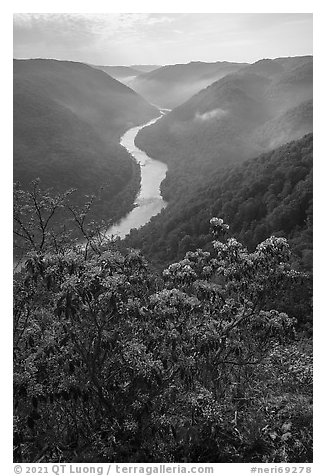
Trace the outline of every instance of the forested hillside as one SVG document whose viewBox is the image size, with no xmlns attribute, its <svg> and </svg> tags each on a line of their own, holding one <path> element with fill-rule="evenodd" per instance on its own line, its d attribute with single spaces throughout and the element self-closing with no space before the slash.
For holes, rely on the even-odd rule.
<svg viewBox="0 0 326 476">
<path fill-rule="evenodd" d="M 235 73 L 229 74 L 197 94 L 180 106 L 174 109 L 156 124 L 142 130 L 136 138 L 136 144 L 154 158 L 167 162 L 169 170 L 162 189 L 167 199 L 178 190 L 181 196 L 195 182 L 204 183 L 207 177 L 220 167 L 240 162 L 292 140 L 297 139 L 312 131 L 312 57 L 281 58 L 273 60 L 263 60 L 243 68 Z"/>
<path fill-rule="evenodd" d="M 149 72 L 137 76 L 130 84 L 132 88 L 152 103 L 164 108 L 173 108 L 183 103 L 193 95 L 215 81 L 232 72 L 237 71 L 245 65 L 245 63 L 220 62 L 212 63 L 207 63 L 198 61 L 184 64 L 167 65 Z"/>
<path fill-rule="evenodd" d="M 101 193 L 102 203 L 100 209 L 101 215 L 108 219 L 112 217 L 118 218 L 130 208 L 139 185 L 139 169 L 126 151 L 119 144 L 120 137 L 128 128 L 142 123 L 158 115 L 158 111 L 133 91 L 101 71 L 81 63 L 51 60 L 14 60 L 14 180 L 20 182 L 24 187 L 28 187 L 33 179 L 40 177 L 43 187 L 53 187 L 58 191 L 64 191 L 70 188 L 78 189 L 71 199 L 76 203 L 84 203 L 84 195 L 97 193 L 100 187 L 104 187 Z M 112 199 L 122 192 L 117 200 L 113 204 Z"/>
<path fill-rule="evenodd" d="M 152 218 L 151 222 L 140 230 L 132 232 L 127 242 L 130 246 L 141 249 L 148 257 L 163 265 L 181 257 L 187 251 L 208 246 L 210 242 L 208 221 L 210 216 L 215 215 L 220 216 L 230 224 L 232 232 L 251 250 L 261 241 L 272 234 L 287 237 L 293 246 L 294 260 L 302 269 L 311 270 L 312 262 L 312 169 L 313 165 L 312 154 L 313 138 L 311 134 L 235 167 L 229 167 L 217 171 L 206 180 L 205 185 L 197 186 L 196 176 L 187 192 L 183 192 L 183 197 L 169 188 L 169 206 L 159 216 Z"/>
</svg>

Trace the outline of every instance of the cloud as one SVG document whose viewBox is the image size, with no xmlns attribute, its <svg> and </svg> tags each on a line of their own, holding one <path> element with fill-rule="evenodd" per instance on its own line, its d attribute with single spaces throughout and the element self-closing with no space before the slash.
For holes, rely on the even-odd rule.
<svg viewBox="0 0 326 476">
<path fill-rule="evenodd" d="M 171 17 L 164 16 L 160 17 L 150 17 L 148 18 L 146 23 L 149 25 L 155 25 L 161 23 L 171 23 L 175 20 Z"/>
<path fill-rule="evenodd" d="M 141 26 L 146 28 L 158 24 L 168 24 L 174 21 L 174 17 L 164 14 L 136 13 L 111 13 L 107 14 L 79 13 L 19 13 L 14 15 L 14 28 L 18 28 L 33 29 L 38 26 L 39 29 L 68 27 L 73 29 L 77 28 L 91 32 L 106 35 L 120 31 L 131 31 Z"/>
<path fill-rule="evenodd" d="M 312 53 L 311 15 L 305 14 L 238 14 L 198 13 L 19 13 L 14 15 L 14 54 L 15 58 L 42 57 L 73 60 L 101 64 L 125 64 L 144 63 L 167 64 L 187 62 L 196 60 L 207 61 L 227 60 L 232 61 L 254 61 L 263 57 L 289 56 Z"/>
<path fill-rule="evenodd" d="M 165 14 L 133 13 L 86 14 L 81 13 L 25 13 L 14 15 L 14 44 L 16 50 L 24 49 L 28 47 L 43 50 L 46 45 L 50 50 L 56 47 L 70 47 L 81 48 L 85 45 L 101 47 L 104 43 L 113 42 L 111 44 L 131 42 L 146 39 L 148 35 L 152 36 L 159 33 L 159 29 L 173 22 L 174 18 Z"/>
<path fill-rule="evenodd" d="M 207 121 L 213 119 L 220 119 L 226 115 L 227 115 L 227 111 L 224 110 L 220 108 L 218 108 L 201 114 L 197 112 L 195 116 L 195 120 L 200 121 Z"/>
</svg>

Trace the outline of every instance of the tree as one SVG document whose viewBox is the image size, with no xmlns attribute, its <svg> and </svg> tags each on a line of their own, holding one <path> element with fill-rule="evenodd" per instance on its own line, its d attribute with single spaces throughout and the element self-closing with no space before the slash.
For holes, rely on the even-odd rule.
<svg viewBox="0 0 326 476">
<path fill-rule="evenodd" d="M 54 194 L 49 190 L 42 190 L 40 186 L 40 182 L 38 179 L 33 181 L 29 190 L 22 189 L 19 184 L 14 184 L 14 207 L 13 211 L 14 227 L 14 246 L 16 250 L 21 250 L 22 254 L 32 250 L 41 252 L 45 249 L 53 248 L 58 249 L 60 233 L 54 231 L 53 224 L 57 216 L 63 208 L 72 190 L 66 192 L 61 194 Z"/>
<path fill-rule="evenodd" d="M 110 241 L 107 237 L 107 231 L 112 222 L 97 221 L 91 218 L 97 196 L 85 196 L 85 203 L 81 206 L 77 206 L 71 202 L 70 198 L 75 190 L 71 189 L 63 193 L 56 193 L 51 189 L 43 189 L 38 178 L 31 183 L 29 188 L 25 190 L 18 183 L 14 183 L 14 203 L 13 214 L 14 252 L 19 270 L 22 261 L 28 252 L 42 253 L 52 251 L 56 253 L 64 253 L 76 245 L 82 243 L 82 248 L 86 256 L 89 249 L 99 254 L 99 248 Z"/>
</svg>

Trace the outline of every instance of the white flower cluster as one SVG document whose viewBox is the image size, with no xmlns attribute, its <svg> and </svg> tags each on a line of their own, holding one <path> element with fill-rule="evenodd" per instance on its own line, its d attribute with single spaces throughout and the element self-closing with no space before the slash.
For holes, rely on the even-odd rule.
<svg viewBox="0 0 326 476">
<path fill-rule="evenodd" d="M 166 279 L 173 279 L 182 280 L 186 279 L 194 280 L 198 277 L 196 273 L 191 266 L 191 262 L 190 261 L 185 259 L 186 260 L 179 261 L 181 262 L 171 264 L 167 269 L 163 271 L 163 277 Z"/>
<path fill-rule="evenodd" d="M 227 250 L 227 246 L 223 243 L 217 240 L 215 240 L 214 242 L 213 240 L 213 245 L 214 249 L 218 252 L 226 252 Z"/>
<path fill-rule="evenodd" d="M 271 236 L 271 237 L 267 239 L 263 242 L 259 244 L 258 244 L 256 249 L 259 251 L 265 251 L 270 249 L 279 250 L 281 251 L 289 249 L 289 245 L 286 239 L 281 237 L 279 237 Z"/>
<path fill-rule="evenodd" d="M 211 226 L 212 226 L 214 231 L 221 231 L 225 232 L 229 230 L 229 225 L 225 224 L 223 220 L 224 219 L 213 217 L 210 221 Z"/>
</svg>

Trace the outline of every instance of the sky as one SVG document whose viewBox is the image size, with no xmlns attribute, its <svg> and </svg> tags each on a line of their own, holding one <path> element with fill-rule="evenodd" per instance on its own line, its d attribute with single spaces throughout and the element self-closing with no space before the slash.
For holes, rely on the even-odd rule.
<svg viewBox="0 0 326 476">
<path fill-rule="evenodd" d="M 186 63 L 192 61 L 205 61 L 209 62 L 222 61 L 253 62 L 263 58 L 312 54 L 312 14 L 308 13 L 98 13 L 15 13 L 14 18 L 14 58 L 34 58 L 38 57 L 77 61 L 102 65 L 165 64 Z"/>
</svg>

